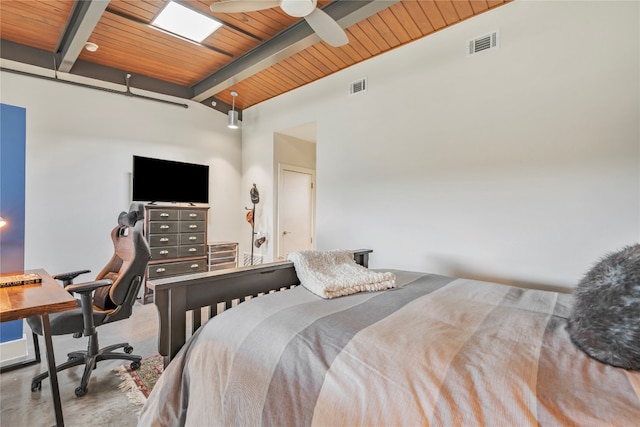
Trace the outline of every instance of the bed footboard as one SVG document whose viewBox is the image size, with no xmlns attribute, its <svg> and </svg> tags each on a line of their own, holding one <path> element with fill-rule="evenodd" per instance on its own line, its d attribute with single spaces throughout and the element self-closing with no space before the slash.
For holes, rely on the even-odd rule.
<svg viewBox="0 0 640 427">
<path fill-rule="evenodd" d="M 201 326 L 203 308 L 210 318 L 233 306 L 234 302 L 240 303 L 248 299 L 269 293 L 291 288 L 300 284 L 292 262 L 285 261 L 204 273 L 200 273 L 157 280 L 147 282 L 146 286 L 153 291 L 155 303 L 159 313 L 159 340 L 158 347 L 159 353 L 165 357 L 165 367 L 184 344 L 187 338 Z M 358 264 L 368 267 L 368 259 L 371 249 L 354 250 L 354 259 Z M 190 331 L 186 329 L 190 322 Z"/>
</svg>

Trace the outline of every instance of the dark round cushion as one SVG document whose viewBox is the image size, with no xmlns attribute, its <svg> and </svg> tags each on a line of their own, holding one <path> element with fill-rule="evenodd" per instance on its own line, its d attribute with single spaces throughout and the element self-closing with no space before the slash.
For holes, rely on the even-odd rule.
<svg viewBox="0 0 640 427">
<path fill-rule="evenodd" d="M 569 333 L 572 340 L 579 348 L 593 358 L 610 365 L 632 370 L 640 370 L 640 244 L 636 244 L 607 255 L 589 270 L 574 291 L 574 304 L 569 320 Z"/>
</svg>

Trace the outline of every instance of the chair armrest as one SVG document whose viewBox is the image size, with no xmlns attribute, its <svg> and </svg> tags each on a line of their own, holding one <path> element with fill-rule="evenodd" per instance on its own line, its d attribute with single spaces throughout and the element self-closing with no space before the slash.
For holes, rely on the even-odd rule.
<svg viewBox="0 0 640 427">
<path fill-rule="evenodd" d="M 64 289 L 70 293 L 74 292 L 80 294 L 80 298 L 83 321 L 83 336 L 92 336 L 95 332 L 95 326 L 93 316 L 94 309 L 93 308 L 93 296 L 91 293 L 96 289 L 103 286 L 110 285 L 114 282 L 109 279 L 105 279 L 101 280 L 67 285 Z"/>
<path fill-rule="evenodd" d="M 102 286 L 110 285 L 114 282 L 109 279 L 104 279 L 102 280 L 94 281 L 67 285 L 64 289 L 69 292 L 81 293 L 88 293 Z"/>
<path fill-rule="evenodd" d="M 75 278 L 81 274 L 89 273 L 91 271 L 89 270 L 77 270 L 79 271 L 75 271 L 64 273 L 58 274 L 53 276 L 53 278 L 57 280 L 61 280 L 65 286 L 71 284 Z"/>
</svg>

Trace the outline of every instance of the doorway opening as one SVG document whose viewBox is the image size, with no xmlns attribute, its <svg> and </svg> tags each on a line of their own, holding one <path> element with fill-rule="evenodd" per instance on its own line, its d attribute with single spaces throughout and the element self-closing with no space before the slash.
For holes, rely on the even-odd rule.
<svg viewBox="0 0 640 427">
<path fill-rule="evenodd" d="M 316 149 L 316 124 L 314 122 L 279 132 L 274 133 L 274 188 L 277 192 L 276 201 L 274 232 L 274 259 L 279 260 L 285 260 L 288 254 L 295 251 L 315 249 Z"/>
</svg>

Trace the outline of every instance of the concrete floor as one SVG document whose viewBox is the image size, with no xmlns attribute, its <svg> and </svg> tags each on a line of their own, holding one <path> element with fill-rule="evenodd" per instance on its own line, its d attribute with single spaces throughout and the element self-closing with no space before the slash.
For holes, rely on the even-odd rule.
<svg viewBox="0 0 640 427">
<path fill-rule="evenodd" d="M 59 372 L 58 376 L 65 426 L 115 426 L 122 427 L 137 425 L 137 414 L 142 408 L 129 402 L 125 393 L 118 387 L 122 380 L 113 372 L 114 368 L 129 363 L 122 360 L 104 360 L 99 363 L 90 380 L 87 394 L 79 398 L 75 396 L 74 391 L 79 384 L 84 367 L 80 366 Z M 0 374 L 0 425 L 4 427 L 35 427 L 56 425 L 49 380 L 43 380 L 41 391 L 31 392 L 31 378 L 47 368 L 44 340 L 40 337 L 42 363 Z M 98 327 L 100 347 L 121 342 L 129 342 L 134 348 L 133 354 L 140 355 L 144 358 L 157 354 L 158 315 L 154 303 L 143 305 L 136 303 L 131 318 Z M 87 348 L 87 338 L 76 339 L 70 336 L 53 336 L 56 364 L 66 361 L 68 352 Z M 29 359 L 34 354 L 30 328 L 25 324 L 24 330 L 29 342 Z"/>
</svg>

